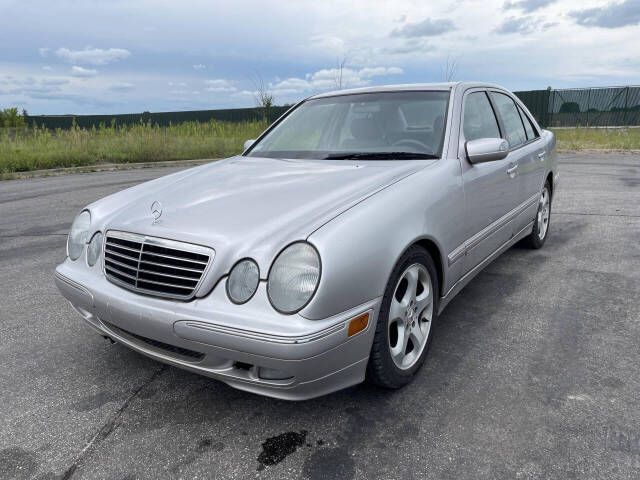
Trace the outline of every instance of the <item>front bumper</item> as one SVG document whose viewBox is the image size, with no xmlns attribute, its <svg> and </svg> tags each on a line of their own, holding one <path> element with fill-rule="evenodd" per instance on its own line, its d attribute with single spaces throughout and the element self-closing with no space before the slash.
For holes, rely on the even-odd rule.
<svg viewBox="0 0 640 480">
<path fill-rule="evenodd" d="M 227 300 L 223 280 L 208 296 L 188 302 L 183 302 L 139 295 L 110 283 L 102 274 L 94 269 L 79 266 L 68 259 L 56 269 L 55 280 L 60 291 L 90 326 L 99 333 L 159 361 L 218 379 L 236 388 L 281 399 L 302 400 L 326 394 L 362 382 L 364 378 L 381 299 L 377 298 L 324 320 L 309 320 L 299 315 L 284 316 L 275 312 L 269 304 L 262 284 L 251 301 L 239 307 Z M 347 337 L 348 321 L 365 312 L 370 312 L 369 323 L 365 330 L 351 337 Z"/>
</svg>

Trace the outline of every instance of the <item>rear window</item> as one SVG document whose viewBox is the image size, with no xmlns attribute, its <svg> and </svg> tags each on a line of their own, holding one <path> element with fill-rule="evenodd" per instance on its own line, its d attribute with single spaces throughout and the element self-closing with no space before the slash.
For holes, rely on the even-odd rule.
<svg viewBox="0 0 640 480">
<path fill-rule="evenodd" d="M 493 92 L 492 95 L 505 127 L 505 135 L 508 142 L 509 142 L 510 148 L 514 148 L 526 142 L 527 140 L 527 136 L 520 115 L 514 102 L 509 96 L 501 93 Z"/>
</svg>

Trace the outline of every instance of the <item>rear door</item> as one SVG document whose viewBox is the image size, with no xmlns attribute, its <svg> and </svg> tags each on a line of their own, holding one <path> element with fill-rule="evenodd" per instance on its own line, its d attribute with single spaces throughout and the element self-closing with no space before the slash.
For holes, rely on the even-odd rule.
<svg viewBox="0 0 640 480">
<path fill-rule="evenodd" d="M 545 159 L 552 153 L 547 154 L 544 143 L 538 130 L 525 109 L 518 105 L 518 109 L 524 125 L 527 136 L 527 142 L 526 146 L 528 154 L 519 168 L 519 183 L 523 193 L 522 200 L 529 203 L 523 210 L 519 223 L 520 228 L 527 226 L 534 218 L 537 211 L 539 199 L 544 180 L 546 164 Z"/>
<path fill-rule="evenodd" d="M 531 222 L 535 213 L 540 187 L 535 187 L 539 166 L 542 162 L 538 161 L 539 143 L 535 134 L 535 130 L 528 133 L 531 128 L 530 122 L 526 121 L 521 109 L 516 103 L 512 97 L 503 92 L 497 91 L 491 91 L 491 97 L 504 133 L 504 137 L 509 143 L 510 150 L 507 159 L 515 170 L 512 175 L 514 182 L 514 190 L 515 199 L 513 206 L 512 217 L 513 235 L 517 234 Z"/>
<path fill-rule="evenodd" d="M 463 272 L 468 272 L 499 248 L 512 237 L 512 228 L 510 212 L 517 203 L 517 186 L 514 173 L 513 157 L 479 164 L 472 164 L 466 159 L 465 142 L 481 138 L 499 138 L 503 135 L 493 106 L 485 89 L 471 89 L 464 94 L 459 149 L 465 196 L 465 228 L 467 240 L 461 250 L 465 253 Z"/>
</svg>

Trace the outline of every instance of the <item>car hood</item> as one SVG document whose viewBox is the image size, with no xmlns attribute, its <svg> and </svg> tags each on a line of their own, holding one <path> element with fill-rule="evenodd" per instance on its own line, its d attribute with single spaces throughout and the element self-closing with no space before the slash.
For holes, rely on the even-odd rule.
<svg viewBox="0 0 640 480">
<path fill-rule="evenodd" d="M 215 269 L 218 273 L 225 272 L 240 258 L 251 257 L 258 261 L 263 279 L 275 254 L 290 242 L 307 238 L 314 230 L 367 197 L 423 168 L 432 161 L 375 161 L 361 162 L 313 160 L 289 160 L 238 156 L 201 166 L 140 185 L 108 197 L 91 206 L 92 213 L 101 220 L 101 228 L 114 229 L 179 240 L 209 246 L 216 251 Z M 155 223 L 150 206 L 156 201 L 161 203 L 162 213 Z"/>
</svg>

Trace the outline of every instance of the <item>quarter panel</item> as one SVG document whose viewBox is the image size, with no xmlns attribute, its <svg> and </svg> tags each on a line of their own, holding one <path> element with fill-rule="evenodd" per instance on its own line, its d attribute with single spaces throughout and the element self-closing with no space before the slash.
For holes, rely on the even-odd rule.
<svg viewBox="0 0 640 480">
<path fill-rule="evenodd" d="M 322 274 L 318 291 L 310 303 L 301 313 L 305 318 L 322 319 L 383 294 L 390 274 L 398 259 L 409 246 L 421 239 L 428 238 L 436 243 L 443 259 L 443 272 L 445 291 L 457 280 L 459 263 L 454 264 L 454 270 L 449 269 L 446 258 L 464 239 L 464 225 L 460 220 L 464 212 L 464 203 L 459 162 L 453 159 L 444 159 L 433 163 L 423 170 L 368 198 L 353 208 L 337 217 L 310 235 L 309 241 L 314 244 L 320 253 L 322 264 Z"/>
</svg>

